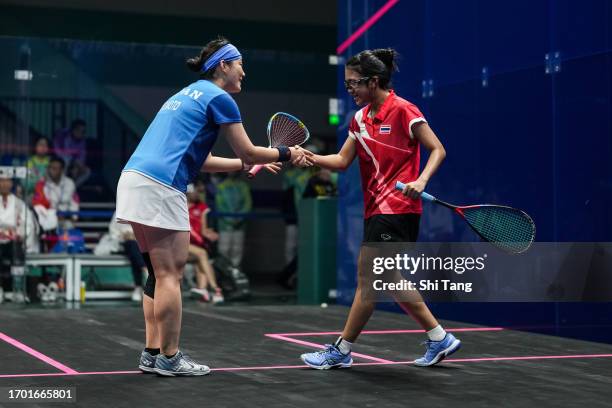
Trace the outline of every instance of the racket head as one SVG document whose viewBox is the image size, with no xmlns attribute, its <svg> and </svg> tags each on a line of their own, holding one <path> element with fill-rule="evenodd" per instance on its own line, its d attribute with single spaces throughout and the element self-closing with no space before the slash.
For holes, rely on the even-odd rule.
<svg viewBox="0 0 612 408">
<path fill-rule="evenodd" d="M 270 119 L 267 126 L 267 134 L 270 147 L 277 147 L 283 145 L 289 147 L 303 144 L 309 139 L 310 134 L 305 124 L 296 117 L 290 114 L 283 112 L 276 112 Z M 248 178 L 252 178 L 265 166 L 261 165 L 255 165 L 248 173 Z"/>
<path fill-rule="evenodd" d="M 528 214 L 521 210 L 506 206 L 487 204 L 458 207 L 455 210 L 462 215 L 473 230 L 482 238 L 505 252 L 517 254 L 524 252 L 530 247 L 535 238 L 536 227 L 534 222 Z"/>
<path fill-rule="evenodd" d="M 310 135 L 308 129 L 304 123 L 296 117 L 290 114 L 283 112 L 276 112 L 270 119 L 267 126 L 267 133 L 269 140 L 270 147 L 277 147 L 282 145 L 290 147 L 292 146 L 301 145 L 309 139 Z"/>
</svg>

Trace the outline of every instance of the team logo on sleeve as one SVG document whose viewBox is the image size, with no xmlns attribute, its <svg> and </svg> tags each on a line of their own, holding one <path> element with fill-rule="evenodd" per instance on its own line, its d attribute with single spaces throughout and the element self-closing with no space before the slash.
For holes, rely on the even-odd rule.
<svg viewBox="0 0 612 408">
<path fill-rule="evenodd" d="M 381 125 L 380 128 L 379 133 L 382 134 L 390 134 L 391 132 L 391 125 Z"/>
</svg>

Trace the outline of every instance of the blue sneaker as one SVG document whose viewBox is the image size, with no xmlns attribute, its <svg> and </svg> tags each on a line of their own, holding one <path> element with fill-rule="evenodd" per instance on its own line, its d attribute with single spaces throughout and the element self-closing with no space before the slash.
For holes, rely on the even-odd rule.
<svg viewBox="0 0 612 408">
<path fill-rule="evenodd" d="M 139 364 L 139 368 L 142 372 L 147 373 L 155 373 L 155 367 L 156 357 L 158 356 L 155 356 L 144 350 L 143 350 L 141 354 Z"/>
<path fill-rule="evenodd" d="M 461 341 L 448 332 L 442 341 L 433 341 L 429 340 L 424 343 L 427 348 L 427 350 L 424 356 L 414 361 L 414 365 L 424 367 L 434 365 L 440 362 L 445 358 L 459 349 L 461 345 Z"/>
<path fill-rule="evenodd" d="M 179 351 L 171 359 L 160 353 L 155 362 L 155 371 L 158 375 L 165 376 L 200 376 L 210 374 L 210 369 L 208 366 L 200 364 L 196 362 L 188 356 Z"/>
<path fill-rule="evenodd" d="M 301 357 L 302 361 L 312 368 L 321 370 L 325 370 L 336 367 L 341 368 L 350 368 L 353 362 L 350 351 L 347 355 L 340 352 L 340 351 L 335 345 L 326 344 L 324 350 L 316 352 L 302 354 Z"/>
</svg>

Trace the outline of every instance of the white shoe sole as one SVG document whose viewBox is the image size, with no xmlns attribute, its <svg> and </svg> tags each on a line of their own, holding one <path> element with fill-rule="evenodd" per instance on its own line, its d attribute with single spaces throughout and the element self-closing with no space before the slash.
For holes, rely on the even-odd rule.
<svg viewBox="0 0 612 408">
<path fill-rule="evenodd" d="M 443 360 L 449 355 L 453 353 L 459 349 L 461 342 L 459 339 L 455 339 L 451 345 L 445 349 L 439 352 L 434 359 L 430 362 L 425 364 L 414 362 L 414 366 L 425 367 L 435 365 Z"/>
<path fill-rule="evenodd" d="M 177 376 L 201 376 L 208 375 L 211 371 L 209 368 L 207 371 L 189 372 L 176 372 L 164 370 L 156 368 L 155 367 L 154 372 L 157 374 L 163 376 L 168 376 L 172 377 Z"/>
<path fill-rule="evenodd" d="M 139 369 L 144 373 L 155 373 L 155 369 L 153 368 L 141 365 L 139 365 Z"/>
<path fill-rule="evenodd" d="M 333 365 L 328 365 L 328 364 L 321 366 L 317 365 L 313 365 L 305 360 L 302 356 L 300 357 L 305 364 L 311 368 L 319 370 L 328 370 L 334 368 L 349 368 L 352 366 L 353 360 L 351 359 L 349 363 L 340 363 Z"/>
</svg>

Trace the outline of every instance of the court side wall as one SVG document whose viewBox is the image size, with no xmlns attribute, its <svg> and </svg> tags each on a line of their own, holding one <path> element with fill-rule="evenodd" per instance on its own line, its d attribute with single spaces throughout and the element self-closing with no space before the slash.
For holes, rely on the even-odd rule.
<svg viewBox="0 0 612 408">
<path fill-rule="evenodd" d="M 343 54 L 346 58 L 366 48 L 393 47 L 402 54 L 394 81 L 396 93 L 418 105 L 446 148 L 448 156 L 440 170 L 426 188 L 431 193 L 456 204 L 500 203 L 525 209 L 537 223 L 537 241 L 612 241 L 612 165 L 611 97 L 612 69 L 612 5 L 606 1 L 577 1 L 533 2 L 526 0 L 495 2 L 438 0 L 399 2 Z M 572 328 L 576 325 L 608 325 L 612 323 L 612 305 L 608 303 L 499 304 L 433 304 L 431 309 L 442 318 L 497 325 L 542 325 L 552 327 L 555 334 L 612 342 L 610 331 Z M 354 291 L 357 255 L 362 234 L 362 205 L 358 166 L 356 162 L 340 179 L 339 231 L 337 273 L 340 303 L 350 305 Z M 445 220 L 444 211 L 425 204 L 419 240 L 432 241 L 469 241 L 477 239 L 458 216 Z M 338 5 L 338 43 L 342 42 L 386 2 L 369 0 L 359 1 L 339 0 Z M 338 146 L 345 141 L 348 120 L 356 108 L 341 86 L 343 70 L 338 68 L 338 96 L 345 102 L 347 120 L 338 130 Z"/>
</svg>

